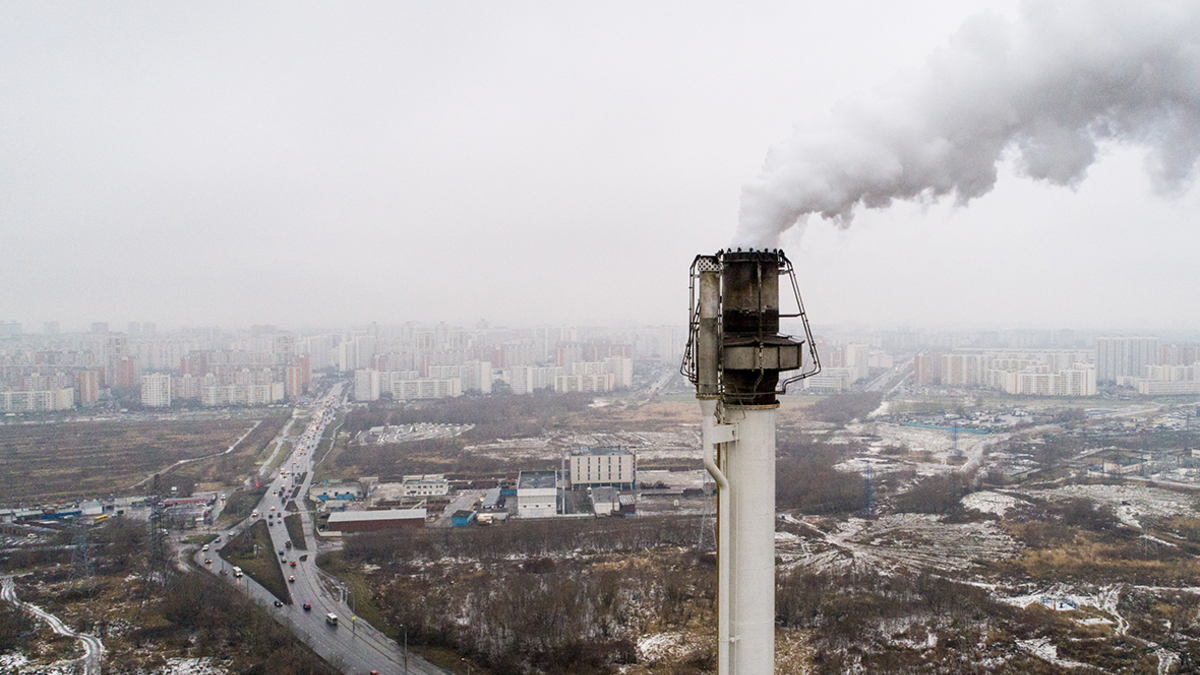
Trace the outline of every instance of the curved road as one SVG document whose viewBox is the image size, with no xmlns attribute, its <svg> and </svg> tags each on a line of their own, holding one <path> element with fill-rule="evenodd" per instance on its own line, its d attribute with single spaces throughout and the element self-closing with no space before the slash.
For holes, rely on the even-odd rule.
<svg viewBox="0 0 1200 675">
<path fill-rule="evenodd" d="M 84 675 L 100 675 L 104 648 L 100 639 L 92 635 L 77 633 L 71 630 L 59 619 L 55 616 L 30 603 L 20 601 L 16 595 L 14 582 L 11 576 L 7 576 L 0 580 L 0 595 L 5 600 L 25 609 L 47 623 L 55 633 L 79 640 L 83 645 L 85 654 L 82 658 Z"/>
<path fill-rule="evenodd" d="M 340 401 L 342 385 L 338 384 L 314 406 L 312 421 L 299 439 L 292 453 L 280 466 L 289 475 L 277 474 L 257 507 L 259 516 L 273 523 L 269 528 L 274 548 L 285 578 L 294 577 L 295 581 L 288 584 L 293 603 L 274 608 L 275 597 L 248 577 L 234 579 L 231 566 L 214 552 L 197 552 L 197 566 L 223 576 L 236 584 L 254 600 L 272 611 L 315 651 L 338 669 L 350 675 L 364 674 L 374 670 L 382 674 L 449 675 L 445 671 L 416 656 L 408 655 L 406 670 L 404 652 L 396 642 L 363 620 L 355 618 L 352 608 L 346 605 L 339 581 L 317 569 L 316 562 L 316 543 L 312 538 L 313 527 L 310 513 L 303 509 L 299 511 L 309 550 L 287 549 L 289 537 L 281 516 L 292 515 L 284 508 L 295 487 L 299 486 L 300 506 L 312 480 L 313 454 L 319 445 L 326 425 L 333 421 Z M 325 617 L 330 613 L 338 615 L 338 626 L 329 625 Z M 303 483 L 295 483 L 297 473 L 306 474 Z M 303 609 L 305 602 L 312 607 L 308 612 Z M 211 563 L 203 564 L 206 554 Z"/>
</svg>

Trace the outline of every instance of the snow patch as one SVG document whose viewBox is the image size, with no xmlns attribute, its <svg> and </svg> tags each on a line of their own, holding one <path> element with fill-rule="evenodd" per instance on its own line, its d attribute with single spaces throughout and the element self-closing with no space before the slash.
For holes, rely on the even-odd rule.
<svg viewBox="0 0 1200 675">
<path fill-rule="evenodd" d="M 676 657 L 682 654 L 683 650 L 684 635 L 680 633 L 658 633 L 639 638 L 637 646 L 639 661 L 656 662 L 668 657 Z"/>
<path fill-rule="evenodd" d="M 992 513 L 1003 517 L 1006 512 L 1016 506 L 1017 500 L 1012 496 L 992 491 L 982 491 L 966 495 L 962 500 L 963 508 L 972 509 L 984 513 Z"/>
</svg>

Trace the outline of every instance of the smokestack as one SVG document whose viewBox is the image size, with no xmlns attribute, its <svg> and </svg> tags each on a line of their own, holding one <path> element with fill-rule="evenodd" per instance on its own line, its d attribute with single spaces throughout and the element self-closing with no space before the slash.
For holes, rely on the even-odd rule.
<svg viewBox="0 0 1200 675">
<path fill-rule="evenodd" d="M 815 214 L 845 228 L 861 208 L 884 209 L 896 200 L 935 200 L 949 196 L 962 205 L 993 190 L 999 161 L 1012 156 L 1018 172 L 1033 179 L 1071 188 L 1081 183 L 1104 141 L 1142 145 L 1148 149 L 1145 167 L 1157 191 L 1166 195 L 1182 190 L 1195 178 L 1200 146 L 1200 4 L 1192 0 L 1047 0 L 1022 3 L 1015 22 L 989 12 L 968 19 L 945 47 L 932 54 L 921 68 L 904 72 L 884 86 L 838 102 L 829 118 L 797 126 L 794 135 L 770 149 L 761 174 L 743 188 L 736 246 L 776 246 L 780 234 Z"/>
<path fill-rule="evenodd" d="M 691 333 L 682 371 L 695 384 L 702 411 L 702 441 L 705 466 L 718 485 L 718 675 L 774 675 L 774 609 L 775 425 L 776 397 L 790 383 L 816 373 L 820 368 L 791 264 L 781 250 L 738 250 L 697 257 L 692 266 Z M 781 314 L 779 278 L 788 277 L 795 294 L 796 313 Z M 805 332 L 802 340 L 780 334 L 780 318 L 800 318 Z"/>
</svg>

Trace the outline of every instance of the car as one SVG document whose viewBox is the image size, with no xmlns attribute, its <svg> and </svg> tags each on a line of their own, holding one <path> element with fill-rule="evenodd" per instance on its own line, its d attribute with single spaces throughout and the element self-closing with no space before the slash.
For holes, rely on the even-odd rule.
<svg viewBox="0 0 1200 675">
<path fill-rule="evenodd" d="M 280 557 L 284 557 L 285 555 L 285 550 L 282 549 L 278 551 Z"/>
<path fill-rule="evenodd" d="M 295 568 L 297 565 L 296 561 L 291 561 L 290 564 L 291 567 Z"/>
<path fill-rule="evenodd" d="M 274 606 L 278 608 L 283 606 L 283 602 L 277 599 L 274 602 Z"/>
<path fill-rule="evenodd" d="M 205 558 L 204 563 L 204 564 L 209 565 L 211 565 L 212 561 L 210 558 Z"/>
<path fill-rule="evenodd" d="M 210 547 L 209 544 L 206 544 L 202 546 L 201 550 L 206 552 L 208 551 Z"/>
<path fill-rule="evenodd" d="M 303 610 L 306 611 L 311 611 L 311 607 L 312 608 L 310 603 L 304 603 L 303 606 Z"/>
<path fill-rule="evenodd" d="M 289 576 L 289 583 L 295 583 L 296 579 L 295 576 Z"/>
</svg>

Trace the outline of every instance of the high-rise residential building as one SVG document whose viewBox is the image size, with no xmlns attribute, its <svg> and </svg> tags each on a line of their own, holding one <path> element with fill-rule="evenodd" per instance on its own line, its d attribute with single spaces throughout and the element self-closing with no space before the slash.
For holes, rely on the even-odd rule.
<svg viewBox="0 0 1200 675">
<path fill-rule="evenodd" d="M 55 321 L 48 321 L 43 323 L 43 333 L 47 335 L 57 335 L 60 333 L 60 329 L 59 322 Z"/>
<path fill-rule="evenodd" d="M 1097 383 L 1115 383 L 1121 377 L 1142 377 L 1144 365 L 1160 365 L 1160 339 L 1156 337 L 1097 337 L 1096 342 L 1096 355 Z"/>
<path fill-rule="evenodd" d="M 355 368 L 370 368 L 377 349 L 377 338 L 372 335 L 362 335 L 354 337 Z"/>
<path fill-rule="evenodd" d="M 460 371 L 463 391 L 477 391 L 483 393 L 490 393 L 492 389 L 492 367 L 490 361 L 468 361 L 461 366 Z"/>
<path fill-rule="evenodd" d="M 356 346 L 354 340 L 344 340 L 337 346 L 337 361 L 336 366 L 339 371 L 344 372 L 349 372 L 355 370 L 357 365 Z"/>
<path fill-rule="evenodd" d="M 109 327 L 107 322 L 94 322 L 91 326 L 91 331 L 94 335 L 98 335 L 103 336 L 107 335 L 109 331 Z"/>
<path fill-rule="evenodd" d="M 126 331 L 129 337 L 134 338 L 140 338 L 142 335 L 142 324 L 139 322 L 128 322 Z"/>
<path fill-rule="evenodd" d="M 84 370 L 76 372 L 75 379 L 75 389 L 77 393 L 79 406 L 87 407 L 94 405 L 98 402 L 99 388 L 100 379 L 99 374 L 96 370 Z"/>
<path fill-rule="evenodd" d="M 851 369 L 854 381 L 865 379 L 869 376 L 869 364 L 870 352 L 869 345 L 865 344 L 848 344 L 845 349 L 845 366 Z"/>
<path fill-rule="evenodd" d="M 356 401 L 377 401 L 380 397 L 380 375 L 379 371 L 367 369 L 360 369 L 355 371 L 354 390 L 354 396 Z"/>
<path fill-rule="evenodd" d="M 925 352 L 919 352 L 914 357 L 913 379 L 916 384 L 921 385 L 925 385 L 934 384 L 940 382 L 941 364 L 940 354 L 933 354 Z"/>
<path fill-rule="evenodd" d="M 141 377 L 141 397 L 142 405 L 148 407 L 169 407 L 172 401 L 171 392 L 171 375 L 164 373 L 146 374 Z"/>
</svg>

